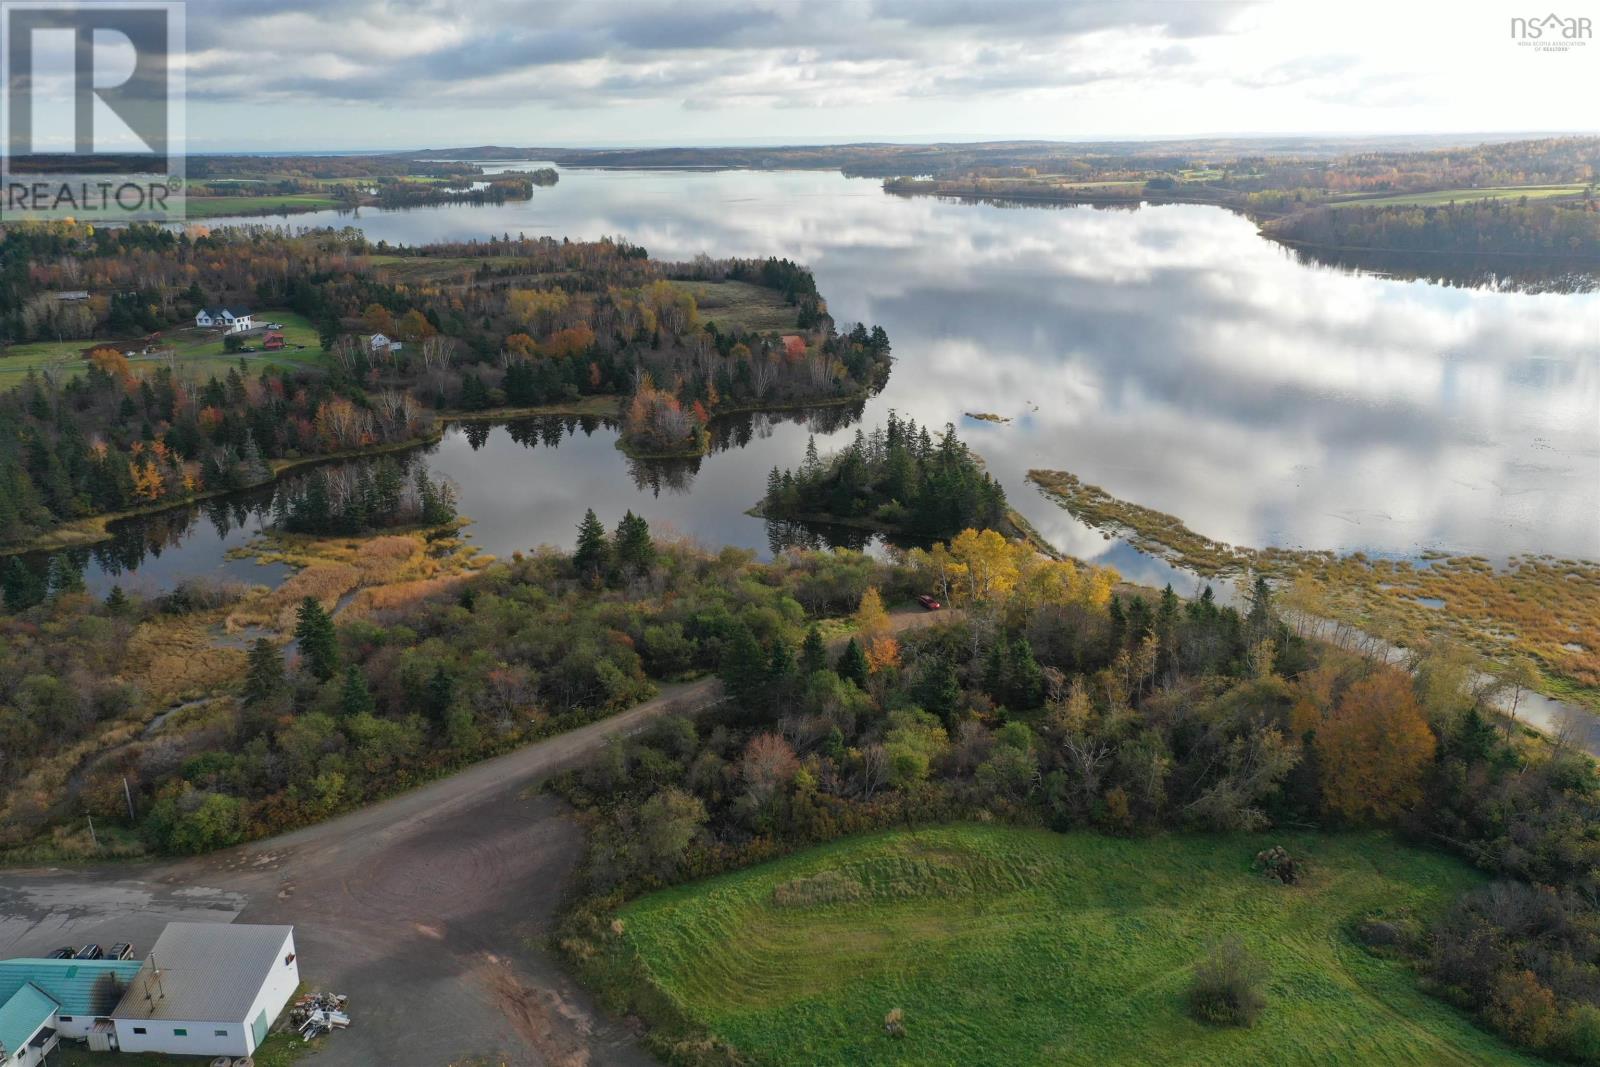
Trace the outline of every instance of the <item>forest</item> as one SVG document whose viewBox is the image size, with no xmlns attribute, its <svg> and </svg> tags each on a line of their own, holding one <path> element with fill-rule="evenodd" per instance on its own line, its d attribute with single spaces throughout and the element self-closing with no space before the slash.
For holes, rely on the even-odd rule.
<svg viewBox="0 0 1600 1067">
<path fill-rule="evenodd" d="M 558 780 L 556 789 L 589 815 L 586 896 L 568 912 L 557 942 L 613 1010 L 643 1013 L 652 1022 L 651 1049 L 673 1064 L 745 1062 L 655 989 L 624 940 L 617 907 L 651 890 L 753 865 L 863 831 L 978 821 L 1143 839 L 1168 830 L 1218 834 L 1386 827 L 1417 848 L 1451 851 L 1490 876 L 1434 916 L 1380 907 L 1360 916 L 1347 933 L 1354 950 L 1404 962 L 1424 989 L 1463 1008 L 1508 1040 L 1556 1059 L 1600 1063 L 1600 919 L 1595 910 L 1600 794 L 1590 761 L 1576 750 L 1529 739 L 1480 706 L 1443 646 L 1421 650 L 1406 664 L 1387 664 L 1304 635 L 1258 581 L 1240 610 L 1219 604 L 1209 589 L 1193 600 L 1116 587 L 1113 576 L 1046 559 L 989 531 L 965 531 L 954 541 L 876 568 L 847 643 L 837 652 L 812 628 L 801 642 L 736 634 L 726 645 L 720 673 L 732 702 L 697 719 L 663 718 L 641 737 L 615 740 L 601 759 Z M 908 590 L 944 585 L 959 610 L 940 624 L 893 633 L 881 605 Z M 1256 868 L 1290 892 L 1317 868 L 1308 854 L 1267 849 Z M 793 892 L 828 892 L 827 872 Z"/>
<path fill-rule="evenodd" d="M 1422 206 L 1404 205 L 1364 206 L 1359 203 L 1302 212 L 1266 224 L 1264 232 L 1273 237 L 1298 244 L 1345 249 L 1375 249 L 1400 252 L 1442 252 L 1473 255 L 1515 253 L 1519 255 L 1600 259 L 1600 203 L 1591 200 L 1581 207 L 1559 207 L 1521 199 L 1464 200 L 1460 202 Z"/>
<path fill-rule="evenodd" d="M 82 344 L 74 373 L 29 373 L 0 399 L 0 542 L 20 545 L 78 520 L 164 505 L 263 482 L 296 461 L 427 440 L 439 414 L 570 404 L 584 397 L 628 397 L 630 437 L 684 440 L 722 411 L 839 400 L 882 385 L 891 359 L 882 329 L 837 334 L 809 271 L 785 260 L 709 260 L 660 265 L 628 242 L 513 238 L 409 248 L 369 244 L 356 230 L 291 233 L 262 226 L 190 235 L 146 227 L 94 231 L 70 224 L 9 227 L 0 236 L 0 340 Z M 180 354 L 196 309 L 217 303 L 286 308 L 314 324 L 322 343 L 315 365 L 240 358 L 237 366 L 190 365 Z M 759 326 L 701 318 L 689 284 L 714 293 L 723 284 L 764 295 Z M 89 291 L 88 300 L 60 301 L 55 294 L 67 288 Z M 380 334 L 395 343 L 374 347 L 367 338 Z"/>
<path fill-rule="evenodd" d="M 861 523 L 926 542 L 953 537 L 966 527 L 1004 528 L 1008 521 L 1004 491 L 948 425 L 936 440 L 925 428 L 890 411 L 885 426 L 865 435 L 860 429 L 851 444 L 824 462 L 811 438 L 802 464 L 797 470 L 771 470 L 760 512 L 767 519 Z"/>
</svg>

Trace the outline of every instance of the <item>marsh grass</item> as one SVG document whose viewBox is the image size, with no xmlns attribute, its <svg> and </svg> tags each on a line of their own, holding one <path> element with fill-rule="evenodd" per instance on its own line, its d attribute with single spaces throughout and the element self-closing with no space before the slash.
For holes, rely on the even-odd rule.
<svg viewBox="0 0 1600 1067">
<path fill-rule="evenodd" d="M 1540 666 L 1545 693 L 1600 708 L 1600 562 L 1531 555 L 1514 556 L 1499 567 L 1481 557 L 1429 553 L 1416 561 L 1278 548 L 1256 549 L 1225 544 L 1191 530 L 1177 517 L 1121 500 L 1065 471 L 1030 470 L 1027 479 L 1086 525 L 1125 537 L 1134 547 L 1210 578 L 1263 574 L 1291 589 L 1290 606 L 1307 614 L 1358 628 L 1397 645 L 1416 647 L 1438 636 L 1460 641 L 1492 660 L 1504 661 L 1512 652 L 1528 655 Z"/>
</svg>

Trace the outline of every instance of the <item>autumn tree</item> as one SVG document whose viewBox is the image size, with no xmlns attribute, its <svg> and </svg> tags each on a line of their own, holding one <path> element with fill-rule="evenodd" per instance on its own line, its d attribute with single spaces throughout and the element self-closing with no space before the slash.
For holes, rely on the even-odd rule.
<svg viewBox="0 0 1600 1067">
<path fill-rule="evenodd" d="M 1315 730 L 1315 746 L 1320 768 L 1324 804 L 1349 820 L 1388 820 L 1418 802 L 1423 772 L 1434 755 L 1436 742 L 1412 689 L 1408 675 L 1398 669 L 1382 668 L 1351 685 L 1328 717 Z"/>
</svg>

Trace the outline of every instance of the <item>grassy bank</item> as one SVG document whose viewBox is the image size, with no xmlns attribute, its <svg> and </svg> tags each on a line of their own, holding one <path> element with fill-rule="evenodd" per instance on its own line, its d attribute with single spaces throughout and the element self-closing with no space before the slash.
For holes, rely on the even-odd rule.
<svg viewBox="0 0 1600 1067">
<path fill-rule="evenodd" d="M 1445 637 L 1462 642 L 1490 659 L 1503 661 L 1514 652 L 1529 656 L 1539 665 L 1546 694 L 1600 709 L 1600 562 L 1519 555 L 1498 566 L 1481 557 L 1438 554 L 1419 561 L 1382 559 L 1320 551 L 1232 546 L 1197 533 L 1176 517 L 1117 498 L 1065 471 L 1031 470 L 1026 477 L 1084 524 L 1121 535 L 1137 548 L 1210 578 L 1258 573 L 1286 586 L 1286 606 L 1352 626 L 1399 645 L 1413 647 L 1432 637 Z"/>
<path fill-rule="evenodd" d="M 759 1064 L 1204 1064 L 1529 1063 L 1446 1005 L 1423 994 L 1404 965 L 1370 955 L 1347 937 L 1348 923 L 1375 912 L 1429 915 L 1477 877 L 1452 859 L 1403 847 L 1384 834 L 1164 837 L 1141 840 L 966 825 L 852 838 L 774 863 L 650 895 L 621 910 L 623 936 L 664 1001 Z M 1267 1010 L 1252 1029 L 1213 1028 L 1191 1020 L 1183 1005 L 1190 970 L 1212 940 L 1236 932 L 1270 967 Z M 1283 844 L 1313 865 L 1307 883 L 1285 888 L 1251 871 L 1252 856 L 1269 844 Z M 883 1031 L 885 1014 L 903 1010 L 907 1036 L 896 1040 Z"/>
</svg>

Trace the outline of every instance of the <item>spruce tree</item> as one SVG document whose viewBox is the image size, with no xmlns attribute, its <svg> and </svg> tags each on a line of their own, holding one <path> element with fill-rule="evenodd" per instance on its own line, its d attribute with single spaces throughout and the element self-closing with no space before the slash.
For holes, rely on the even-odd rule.
<svg viewBox="0 0 1600 1067">
<path fill-rule="evenodd" d="M 773 693 L 780 692 L 794 681 L 796 670 L 794 656 L 785 640 L 780 636 L 774 639 L 768 665 L 768 683 Z"/>
<path fill-rule="evenodd" d="M 375 702 L 370 692 L 364 675 L 358 666 L 352 664 L 347 667 L 344 681 L 340 694 L 340 713 L 347 718 L 369 713 L 375 709 Z"/>
<path fill-rule="evenodd" d="M 120 617 L 125 614 L 130 607 L 129 600 L 119 584 L 115 584 L 105 598 L 105 607 L 109 615 Z"/>
<path fill-rule="evenodd" d="M 313 676 L 321 682 L 332 678 L 338 670 L 339 662 L 336 633 L 331 619 L 314 597 L 309 596 L 303 599 L 297 611 L 297 622 L 295 633 L 300 653 Z"/>
<path fill-rule="evenodd" d="M 255 643 L 248 655 L 247 675 L 242 695 L 244 703 L 248 706 L 270 701 L 286 688 L 282 657 L 276 645 L 267 638 L 260 638 Z"/>
<path fill-rule="evenodd" d="M 575 569 L 581 577 L 591 582 L 596 582 L 606 569 L 609 550 L 605 530 L 592 508 L 587 510 L 584 518 L 578 528 L 579 534 L 573 561 Z"/>
<path fill-rule="evenodd" d="M 44 581 L 17 556 L 12 556 L 8 562 L 0 585 L 6 610 L 15 613 L 38 604 L 44 597 L 46 590 Z"/>
<path fill-rule="evenodd" d="M 442 727 L 447 721 L 454 702 L 455 682 L 453 678 L 445 669 L 443 665 L 439 665 L 427 683 L 423 697 L 424 707 L 428 714 Z"/>
<path fill-rule="evenodd" d="M 618 524 L 614 541 L 614 552 L 618 566 L 626 572 L 637 575 L 643 574 L 649 570 L 655 559 L 655 547 L 650 536 L 648 523 L 643 517 L 635 516 L 629 509 Z"/>
<path fill-rule="evenodd" d="M 818 628 L 813 624 L 807 631 L 801 647 L 799 662 L 799 670 L 802 678 L 807 678 L 817 671 L 828 667 L 826 648 Z"/>
<path fill-rule="evenodd" d="M 747 626 L 741 625 L 723 651 L 719 673 L 728 695 L 740 704 L 758 709 L 764 706 L 770 662 L 754 635 Z"/>
<path fill-rule="evenodd" d="M 843 679 L 854 682 L 862 691 L 867 688 L 869 669 L 864 652 L 853 636 L 848 642 L 842 654 L 836 671 Z"/>
</svg>

